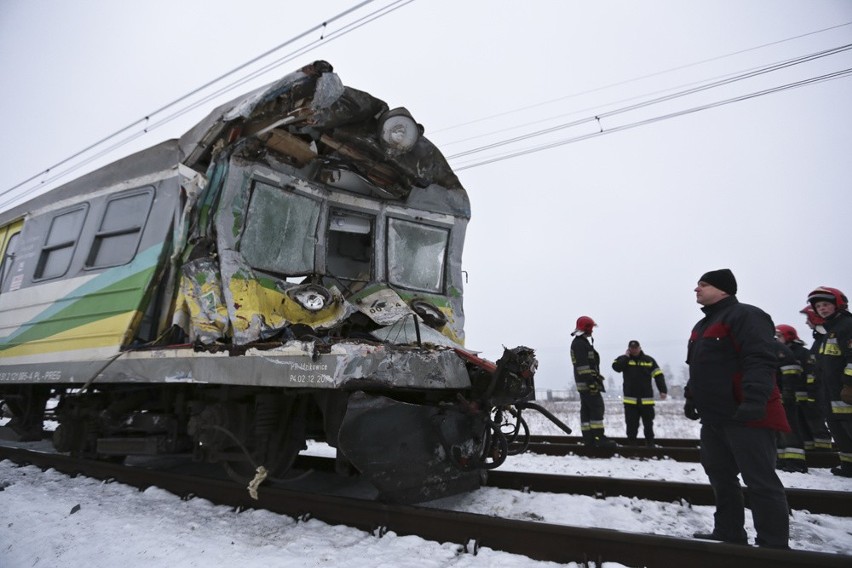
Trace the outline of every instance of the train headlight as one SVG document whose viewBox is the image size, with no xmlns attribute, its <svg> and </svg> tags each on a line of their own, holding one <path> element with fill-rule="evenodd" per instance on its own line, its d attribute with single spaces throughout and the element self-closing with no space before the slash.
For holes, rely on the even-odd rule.
<svg viewBox="0 0 852 568">
<path fill-rule="evenodd" d="M 411 309 L 429 326 L 435 329 L 439 330 L 445 326 L 447 322 L 447 316 L 434 305 L 424 300 L 415 299 L 410 304 Z"/>
<path fill-rule="evenodd" d="M 290 289 L 288 293 L 301 307 L 310 312 L 318 312 L 329 305 L 332 298 L 331 294 L 326 288 L 316 285 L 311 284 Z"/>
<path fill-rule="evenodd" d="M 399 107 L 386 112 L 379 118 L 379 139 L 384 147 L 394 153 L 402 153 L 407 152 L 413 148 L 422 133 L 422 127 L 417 124 L 406 108 Z"/>
</svg>

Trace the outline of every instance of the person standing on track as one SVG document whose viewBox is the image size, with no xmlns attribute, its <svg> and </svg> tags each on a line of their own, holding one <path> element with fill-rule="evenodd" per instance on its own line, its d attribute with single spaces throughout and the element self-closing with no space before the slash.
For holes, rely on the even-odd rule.
<svg viewBox="0 0 852 568">
<path fill-rule="evenodd" d="M 652 382 L 655 382 L 660 395 L 661 400 L 665 400 L 667 393 L 667 388 L 664 375 L 654 358 L 646 354 L 637 340 L 630 340 L 625 354 L 618 357 L 612 363 L 613 370 L 623 374 L 623 400 L 627 439 L 629 444 L 636 444 L 640 419 L 641 418 L 646 446 L 652 447 L 654 443 L 653 421 L 655 417 L 655 403 Z"/>
<path fill-rule="evenodd" d="M 829 428 L 837 446 L 841 464 L 831 469 L 832 474 L 844 477 L 852 477 L 852 315 L 848 310 L 848 299 L 839 289 L 824 286 L 815 289 L 808 296 L 808 301 L 820 317 L 824 319 L 825 334 L 816 354 L 816 374 L 819 380 L 824 382 L 827 396 L 824 404 Z"/>
<path fill-rule="evenodd" d="M 774 325 L 769 315 L 759 308 L 738 302 L 736 278 L 728 268 L 708 272 L 701 276 L 695 289 L 696 299 L 705 315 L 693 328 L 688 345 L 687 360 L 689 375 L 684 413 L 688 418 L 701 420 L 700 459 L 714 492 L 716 508 L 712 533 L 694 533 L 695 538 L 717 540 L 738 544 L 748 544 L 744 526 L 744 498 L 738 475 L 742 477 L 749 490 L 749 499 L 757 535 L 755 542 L 758 546 L 784 549 L 789 548 L 789 509 L 784 488 L 776 472 L 776 431 L 790 432 L 775 378 L 777 364 Z"/>
<path fill-rule="evenodd" d="M 602 395 L 604 390 L 603 379 L 600 374 L 600 357 L 594 347 L 592 338 L 593 328 L 597 325 L 591 317 L 581 316 L 577 320 L 570 349 L 571 358 L 574 370 L 575 383 L 580 396 L 581 405 L 580 412 L 581 430 L 584 444 L 593 447 L 615 447 L 615 442 L 605 437 L 604 418 L 605 407 Z"/>
<path fill-rule="evenodd" d="M 812 330 L 813 343 L 807 351 L 808 357 L 803 367 L 805 375 L 806 391 L 801 394 L 800 409 L 803 416 L 804 427 L 803 431 L 804 445 L 806 452 L 824 452 L 833 450 L 832 437 L 827 425 L 827 416 L 825 412 L 827 396 L 824 382 L 819 379 L 816 372 L 816 357 L 825 336 L 824 321 L 809 304 L 799 312 L 805 314 L 807 326 Z"/>
<path fill-rule="evenodd" d="M 777 384 L 781 392 L 782 402 L 791 431 L 787 433 L 779 432 L 778 437 L 778 451 L 776 468 L 782 471 L 804 473 L 808 473 L 803 437 L 803 428 L 799 412 L 798 393 L 805 393 L 805 381 L 801 357 L 805 357 L 805 364 L 809 353 L 798 338 L 796 330 L 788 325 L 780 324 L 775 327 L 778 353 Z M 796 352 L 792 351 L 794 347 L 801 348 Z"/>
</svg>

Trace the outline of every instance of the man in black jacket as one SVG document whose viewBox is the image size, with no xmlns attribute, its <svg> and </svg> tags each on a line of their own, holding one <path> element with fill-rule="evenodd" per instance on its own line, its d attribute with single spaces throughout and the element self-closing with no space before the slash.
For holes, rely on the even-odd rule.
<svg viewBox="0 0 852 568">
<path fill-rule="evenodd" d="M 695 291 L 696 299 L 706 316 L 693 327 L 688 347 L 689 378 L 684 412 L 689 419 L 701 419 L 700 450 L 701 463 L 713 489 L 716 505 L 713 532 L 695 533 L 694 537 L 746 544 L 743 492 L 738 479 L 739 474 L 749 489 L 749 499 L 757 535 L 755 542 L 760 547 L 789 548 L 789 511 L 784 488 L 776 473 L 776 431 L 790 431 L 774 378 L 777 364 L 773 322 L 768 314 L 756 307 L 739 303 L 736 297 L 737 285 L 734 275 L 728 268 L 702 274 Z"/>
<path fill-rule="evenodd" d="M 653 446 L 654 435 L 653 422 L 655 415 L 652 379 L 656 384 L 661 399 L 665 400 L 667 393 L 667 388 L 664 375 L 654 358 L 645 354 L 637 340 L 631 340 L 628 344 L 628 348 L 625 354 L 618 357 L 612 362 L 612 369 L 623 374 L 623 400 L 625 416 L 626 432 L 628 443 L 636 443 L 640 418 L 643 425 L 643 431 L 646 445 Z"/>
<path fill-rule="evenodd" d="M 819 380 L 824 382 L 827 394 L 825 403 L 828 425 L 839 451 L 840 465 L 830 470 L 833 474 L 845 477 L 852 477 L 852 315 L 848 311 L 848 299 L 839 289 L 823 286 L 812 291 L 808 297 L 808 301 L 820 317 L 824 319 L 823 325 L 825 333 L 816 355 L 816 373 Z"/>
<path fill-rule="evenodd" d="M 574 372 L 575 383 L 580 396 L 581 406 L 580 411 L 581 431 L 585 445 L 596 447 L 614 447 L 615 443 L 604 436 L 604 414 L 605 408 L 602 393 L 604 389 L 599 367 L 600 359 L 598 352 L 594 349 L 592 336 L 593 328 L 597 325 L 591 317 L 582 316 L 577 319 L 570 351 Z"/>
</svg>

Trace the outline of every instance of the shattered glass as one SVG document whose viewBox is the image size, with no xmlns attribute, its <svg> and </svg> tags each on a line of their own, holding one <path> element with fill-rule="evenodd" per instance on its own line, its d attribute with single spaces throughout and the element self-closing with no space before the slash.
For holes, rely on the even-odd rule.
<svg viewBox="0 0 852 568">
<path fill-rule="evenodd" d="M 445 262 L 449 233 L 446 229 L 393 218 L 388 220 L 387 264 L 389 282 L 402 287 L 438 293 L 443 291 Z"/>
<path fill-rule="evenodd" d="M 321 206 L 318 201 L 262 183 L 256 183 L 248 210 L 245 227 L 240 244 L 240 251 L 251 267 L 282 274 L 306 274 L 314 271 L 314 263 L 317 229 Z"/>
</svg>

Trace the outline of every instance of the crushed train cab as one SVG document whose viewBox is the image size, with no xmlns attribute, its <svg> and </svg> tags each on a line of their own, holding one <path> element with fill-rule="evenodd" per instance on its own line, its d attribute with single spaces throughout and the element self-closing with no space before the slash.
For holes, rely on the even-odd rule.
<svg viewBox="0 0 852 568">
<path fill-rule="evenodd" d="M 197 460 L 224 463 L 232 478 L 256 481 L 259 468 L 272 479 L 284 477 L 309 437 L 322 438 L 337 449 L 341 469 L 354 469 L 374 484 L 382 498 L 399 501 L 425 500 L 478 486 L 482 471 L 502 463 L 507 442 L 490 418 L 494 409 L 530 397 L 536 364 L 532 349 L 508 349 L 496 366 L 465 350 L 461 257 L 470 208 L 467 194 L 445 160 L 410 113 L 343 84 L 327 62 L 319 61 L 220 107 L 183 136 L 117 161 L 0 214 L 0 397 L 13 416 L 10 426 L 25 438 L 41 436 L 46 399 L 55 399 L 53 443 L 58 450 L 96 459 L 120 459 L 126 456 L 190 452 Z"/>
</svg>

